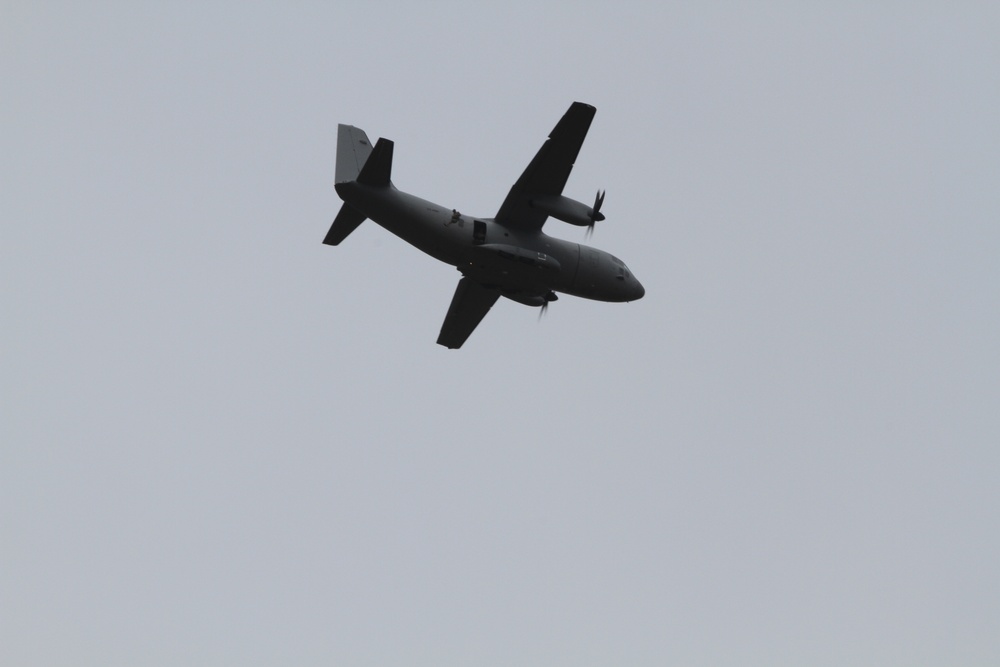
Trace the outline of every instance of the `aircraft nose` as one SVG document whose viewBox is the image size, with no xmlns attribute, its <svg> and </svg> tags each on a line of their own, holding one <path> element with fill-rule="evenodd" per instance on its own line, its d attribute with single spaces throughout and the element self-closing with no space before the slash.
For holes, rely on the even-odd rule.
<svg viewBox="0 0 1000 667">
<path fill-rule="evenodd" d="M 645 294 L 645 290 L 642 284 L 637 280 L 636 280 L 633 286 L 632 293 L 632 300 L 637 300 L 642 298 Z"/>
</svg>

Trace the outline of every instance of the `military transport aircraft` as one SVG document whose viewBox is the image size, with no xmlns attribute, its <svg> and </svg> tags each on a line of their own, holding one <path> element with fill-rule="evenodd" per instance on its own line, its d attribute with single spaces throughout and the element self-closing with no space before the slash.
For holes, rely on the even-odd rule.
<svg viewBox="0 0 1000 667">
<path fill-rule="evenodd" d="M 501 295 L 528 306 L 543 307 L 557 299 L 556 292 L 608 302 L 625 302 L 643 298 L 644 288 L 622 261 L 604 251 L 551 237 L 541 231 L 549 215 L 570 224 L 591 228 L 605 217 L 600 211 L 605 195 L 599 191 L 592 207 L 561 195 L 596 111 L 595 107 L 577 102 L 571 105 L 511 190 L 493 218 L 469 216 L 400 191 L 390 181 L 394 142 L 381 137 L 373 148 L 364 131 L 341 123 L 338 130 L 335 190 L 344 202 L 323 243 L 337 246 L 367 218 L 435 258 L 458 268 L 462 276 L 436 342 L 451 349 L 460 348 Z"/>
</svg>

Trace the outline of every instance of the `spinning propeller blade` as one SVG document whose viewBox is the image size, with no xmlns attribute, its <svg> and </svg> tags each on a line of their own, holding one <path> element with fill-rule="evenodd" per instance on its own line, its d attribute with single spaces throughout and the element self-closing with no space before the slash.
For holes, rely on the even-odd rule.
<svg viewBox="0 0 1000 667">
<path fill-rule="evenodd" d="M 605 216 L 599 212 L 605 197 L 606 191 L 598 190 L 590 217 L 591 222 L 587 227 L 586 238 L 592 237 L 594 230 L 595 222 L 604 220 Z"/>
</svg>

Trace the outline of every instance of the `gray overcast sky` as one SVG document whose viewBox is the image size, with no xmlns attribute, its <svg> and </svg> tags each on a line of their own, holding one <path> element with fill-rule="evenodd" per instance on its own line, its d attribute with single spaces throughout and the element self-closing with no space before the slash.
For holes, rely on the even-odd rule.
<svg viewBox="0 0 1000 667">
<path fill-rule="evenodd" d="M 263 3 L 5 3 L 0 22 L 0 345 L 0 663 L 7 665 L 1000 665 L 1000 307 L 1000 11 L 983 3 L 600 3 Z M 539 324 L 536 310 L 503 300 L 457 353 L 433 344 L 459 275 L 368 222 L 337 249 L 320 244 L 340 203 L 332 187 L 337 122 L 396 140 L 393 180 L 398 187 L 466 213 L 490 217 L 562 113 L 576 99 L 599 109 L 565 194 L 586 201 L 606 187 L 606 215 L 592 242 L 626 260 L 648 290 L 642 302 L 612 305 L 563 297 Z M 549 233 L 582 242 L 582 230 L 550 220 Z"/>
</svg>

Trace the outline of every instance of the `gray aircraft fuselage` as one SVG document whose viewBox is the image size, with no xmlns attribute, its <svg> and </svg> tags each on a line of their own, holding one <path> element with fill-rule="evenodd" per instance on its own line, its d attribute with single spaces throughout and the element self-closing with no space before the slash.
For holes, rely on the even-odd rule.
<svg viewBox="0 0 1000 667">
<path fill-rule="evenodd" d="M 504 296 L 533 305 L 542 305 L 545 293 L 552 291 L 600 301 L 623 302 L 640 299 L 646 291 L 623 262 L 607 252 L 581 244 L 551 237 L 543 232 L 509 229 L 489 218 L 471 217 L 388 186 L 369 186 L 352 181 L 335 185 L 341 199 L 387 230 L 440 261 L 457 267 L 468 277 L 498 288 Z M 483 234 L 477 236 L 477 225 Z"/>
<path fill-rule="evenodd" d="M 498 212 L 492 217 L 472 217 L 398 190 L 391 182 L 393 142 L 381 137 L 373 147 L 363 129 L 339 124 L 335 189 L 344 203 L 323 242 L 336 247 L 368 218 L 436 259 L 456 267 L 462 275 L 436 342 L 452 349 L 459 349 L 501 296 L 529 306 L 543 307 L 557 299 L 556 292 L 602 301 L 621 302 L 641 299 L 646 291 L 624 263 L 605 251 L 548 236 L 541 229 L 549 217 L 590 229 L 605 216 L 599 212 L 605 196 L 600 191 L 591 207 L 561 195 L 595 113 L 595 107 L 574 101 L 509 192 Z"/>
</svg>

